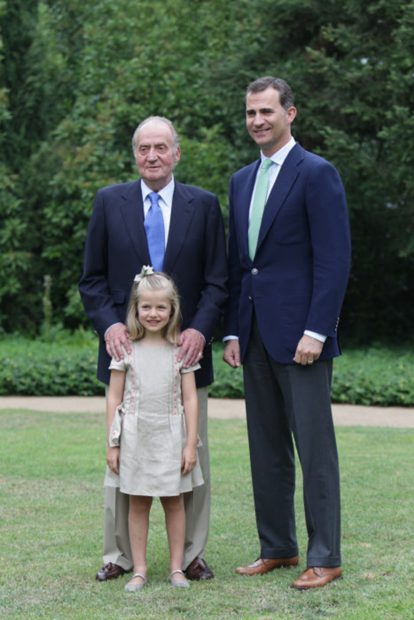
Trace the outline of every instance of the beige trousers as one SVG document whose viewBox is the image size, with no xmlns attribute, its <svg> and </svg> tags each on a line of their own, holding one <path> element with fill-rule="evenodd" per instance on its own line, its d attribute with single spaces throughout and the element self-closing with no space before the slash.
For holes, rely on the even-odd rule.
<svg viewBox="0 0 414 620">
<path fill-rule="evenodd" d="M 204 479 L 204 485 L 197 487 L 190 493 L 185 493 L 186 532 L 183 569 L 187 567 L 197 556 L 203 557 L 208 535 L 210 515 L 210 492 L 211 488 L 208 440 L 208 417 L 207 413 L 208 393 L 208 387 L 197 389 L 199 405 L 199 434 L 202 445 L 198 450 L 200 464 Z M 129 495 L 121 494 L 117 486 L 104 484 L 104 543 L 103 558 L 104 564 L 111 562 L 120 566 L 126 570 L 131 569 L 133 565 L 128 532 Z"/>
</svg>

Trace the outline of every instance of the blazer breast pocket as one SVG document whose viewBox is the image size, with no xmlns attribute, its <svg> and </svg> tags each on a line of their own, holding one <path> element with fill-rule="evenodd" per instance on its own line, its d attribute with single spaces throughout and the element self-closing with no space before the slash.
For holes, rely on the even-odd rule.
<svg viewBox="0 0 414 620">
<path fill-rule="evenodd" d="M 307 219 L 302 209 L 296 208 L 290 204 L 285 204 L 273 222 L 272 228 L 274 239 L 278 244 L 285 245 L 305 243 L 310 239 L 308 223 Z"/>
</svg>

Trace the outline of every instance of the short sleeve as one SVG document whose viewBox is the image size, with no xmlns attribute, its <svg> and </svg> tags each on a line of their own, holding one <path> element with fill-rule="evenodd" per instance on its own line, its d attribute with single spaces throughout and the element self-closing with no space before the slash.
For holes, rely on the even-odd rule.
<svg viewBox="0 0 414 620">
<path fill-rule="evenodd" d="M 116 361 L 113 357 L 109 366 L 109 370 L 116 370 L 120 371 L 125 372 L 127 371 L 130 364 L 129 365 L 129 360 L 127 356 L 126 356 L 119 361 Z"/>
<path fill-rule="evenodd" d="M 200 364 L 198 363 L 194 365 L 187 368 L 181 367 L 180 371 L 182 375 L 190 372 L 193 372 L 201 368 Z"/>
</svg>

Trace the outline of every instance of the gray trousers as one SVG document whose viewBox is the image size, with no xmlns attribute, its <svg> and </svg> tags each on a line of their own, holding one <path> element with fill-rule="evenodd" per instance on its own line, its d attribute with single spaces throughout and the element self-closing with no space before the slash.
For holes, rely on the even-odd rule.
<svg viewBox="0 0 414 620">
<path fill-rule="evenodd" d="M 199 406 L 199 434 L 202 444 L 198 449 L 199 460 L 204 479 L 204 485 L 197 487 L 190 493 L 184 494 L 186 518 L 186 531 L 183 569 L 187 567 L 197 556 L 203 557 L 208 536 L 210 515 L 210 468 L 208 442 L 208 418 L 207 414 L 208 388 L 204 387 L 197 390 Z M 104 564 L 111 562 L 120 566 L 126 570 L 130 570 L 133 565 L 129 540 L 128 525 L 129 496 L 124 494 L 115 486 L 104 486 L 104 543 L 103 558 Z"/>
<path fill-rule="evenodd" d="M 260 541 L 260 558 L 288 558 L 298 554 L 295 526 L 294 501 L 295 482 L 294 439 L 303 474 L 303 494 L 308 537 L 307 566 L 332 567 L 341 565 L 340 548 L 340 497 L 338 457 L 330 401 L 330 388 L 332 369 L 332 360 L 320 361 L 308 366 L 279 364 L 270 358 L 263 344 L 256 324 L 254 323 L 244 365 L 245 394 L 250 455 L 257 527 Z"/>
</svg>

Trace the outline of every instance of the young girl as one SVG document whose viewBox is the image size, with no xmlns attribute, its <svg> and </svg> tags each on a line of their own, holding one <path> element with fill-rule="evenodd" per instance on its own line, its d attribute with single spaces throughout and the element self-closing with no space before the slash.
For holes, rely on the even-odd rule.
<svg viewBox="0 0 414 620">
<path fill-rule="evenodd" d="M 194 373 L 200 365 L 185 369 L 177 360 L 180 310 L 177 290 L 169 277 L 161 273 L 155 273 L 151 267 L 143 267 L 141 273 L 135 277 L 128 308 L 127 325 L 133 350 L 119 362 L 112 360 L 110 365 L 111 373 L 107 402 L 107 417 L 108 437 L 107 462 L 110 469 L 120 476 L 120 491 L 130 496 L 129 520 L 129 533 L 134 565 L 134 575 L 125 588 L 127 592 L 138 592 L 147 582 L 146 551 L 150 510 L 153 497 L 160 497 L 165 515 L 170 554 L 170 584 L 175 587 L 189 587 L 188 583 L 182 571 L 185 531 L 184 493 L 204 483 L 197 457 L 198 404 Z"/>
</svg>

